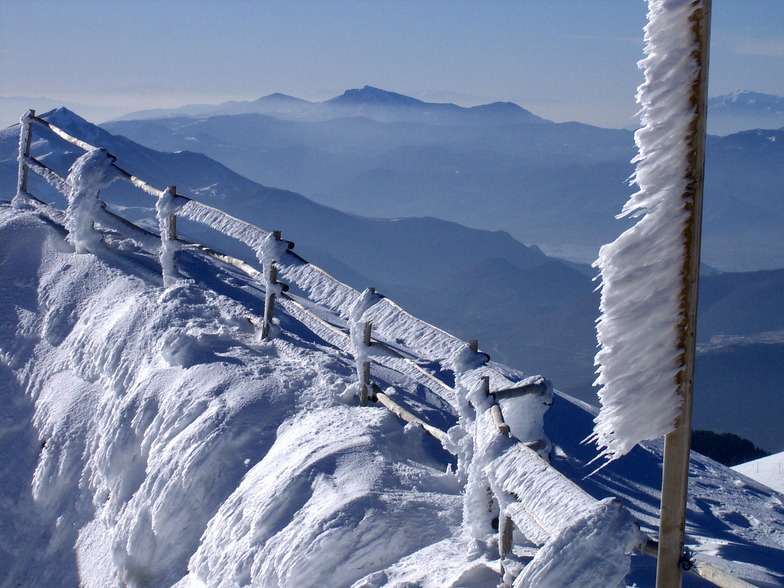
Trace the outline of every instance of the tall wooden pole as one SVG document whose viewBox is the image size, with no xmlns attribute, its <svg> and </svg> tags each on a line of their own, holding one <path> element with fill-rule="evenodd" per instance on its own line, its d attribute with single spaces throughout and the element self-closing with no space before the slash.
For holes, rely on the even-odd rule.
<svg viewBox="0 0 784 588">
<path fill-rule="evenodd" d="M 698 6 L 690 21 L 695 50 L 694 54 L 699 70 L 692 87 L 691 98 L 695 111 L 687 139 L 689 143 L 687 182 L 683 197 L 684 205 L 691 215 L 685 232 L 686 257 L 684 261 L 681 306 L 684 319 L 679 326 L 679 342 L 682 353 L 682 368 L 678 375 L 678 390 L 683 399 L 682 412 L 676 420 L 675 428 L 665 439 L 656 588 L 680 588 L 683 562 L 691 428 L 691 420 L 696 339 L 697 300 L 700 258 L 701 227 L 705 148 L 708 62 L 709 54 L 710 0 L 693 0 Z"/>
</svg>

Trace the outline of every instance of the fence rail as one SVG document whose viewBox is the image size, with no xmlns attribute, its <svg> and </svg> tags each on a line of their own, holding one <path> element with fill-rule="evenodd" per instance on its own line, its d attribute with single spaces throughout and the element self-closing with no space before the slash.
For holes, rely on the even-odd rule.
<svg viewBox="0 0 784 588">
<path fill-rule="evenodd" d="M 160 234 L 153 233 L 110 211 L 101 203 L 99 215 L 94 220 L 108 228 L 133 231 L 143 247 L 152 252 L 166 249 L 163 242 L 171 241 L 237 268 L 265 284 L 265 312 L 261 327 L 262 338 L 269 337 L 273 307 L 276 302 L 320 337 L 349 355 L 366 358 L 358 372 L 358 379 L 365 389 L 365 398 L 384 406 L 403 420 L 417 425 L 441 441 L 448 440 L 447 432 L 437 428 L 393 400 L 372 381 L 371 362 L 399 371 L 424 386 L 461 413 L 457 388 L 451 386 L 401 350 L 405 347 L 427 362 L 458 373 L 452 360 L 467 349 L 474 355 L 475 365 L 462 387 L 479 387 L 484 393 L 488 426 L 513 443 L 495 457 L 489 482 L 505 496 L 499 502 L 515 501 L 499 514 L 498 541 L 501 558 L 511 552 L 511 526 L 513 522 L 533 543 L 542 544 L 559 531 L 551 513 L 563 510 L 565 504 L 574 506 L 572 518 L 596 502 L 594 498 L 550 465 L 543 455 L 549 445 L 546 439 L 517 440 L 504 418 L 497 399 L 530 394 L 544 395 L 552 390 L 550 384 L 541 377 L 515 383 L 488 364 L 490 357 L 480 351 L 475 341 L 466 342 L 412 315 L 391 300 L 369 289 L 362 293 L 341 282 L 292 251 L 293 243 L 282 239 L 278 231 L 267 231 L 215 208 L 179 194 L 172 185 L 162 191 L 118 166 L 114 157 L 107 153 L 118 176 L 158 200 L 169 198 L 171 213 L 162 218 L 159 209 Z M 41 125 L 62 139 L 88 152 L 101 149 L 78 138 L 40 117 L 32 109 L 21 118 L 17 193 L 13 202 L 19 207 L 27 199 L 62 214 L 28 191 L 28 171 L 34 171 L 67 197 L 73 187 L 68 180 L 31 155 L 33 124 Z M 176 235 L 176 215 L 201 223 L 252 247 L 262 265 L 261 272 L 245 261 Z M 703 561 L 697 561 L 689 570 L 724 588 L 752 586 Z M 313 312 L 295 296 L 288 294 L 286 285 L 278 280 L 279 275 L 297 285 L 314 302 L 330 310 L 346 324 L 333 323 Z M 557 488 L 558 493 L 536 492 L 528 483 L 532 476 L 546 477 L 548 489 Z M 357 322 L 352 315 L 362 297 L 370 300 L 361 313 L 363 333 L 356 334 Z M 638 550 L 656 557 L 655 542 L 649 540 Z M 524 469 L 522 474 L 499 479 L 497 471 Z"/>
</svg>

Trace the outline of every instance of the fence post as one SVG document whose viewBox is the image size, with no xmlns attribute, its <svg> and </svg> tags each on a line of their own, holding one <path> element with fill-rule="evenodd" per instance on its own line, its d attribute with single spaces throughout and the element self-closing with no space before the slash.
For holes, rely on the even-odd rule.
<svg viewBox="0 0 784 588">
<path fill-rule="evenodd" d="M 362 380 L 360 383 L 360 406 L 367 406 L 368 402 L 369 391 L 371 386 L 370 377 L 370 361 L 364 361 L 362 364 Z M 372 322 L 364 322 L 363 339 L 363 344 L 368 348 L 371 344 Z"/>
<path fill-rule="evenodd" d="M 12 204 L 16 208 L 22 207 L 22 198 L 28 193 L 28 183 L 29 167 L 26 160 L 30 155 L 32 139 L 33 118 L 35 115 L 35 110 L 31 109 L 20 119 L 20 132 L 18 162 L 18 175 L 17 190 L 15 195 L 12 200 Z"/>
<path fill-rule="evenodd" d="M 364 325 L 363 338 L 363 342 L 366 347 L 372 346 L 371 345 L 372 322 L 365 322 Z"/>
<path fill-rule="evenodd" d="M 159 226 L 161 242 L 160 257 L 164 286 L 168 287 L 174 284 L 179 275 L 177 270 L 176 259 L 177 246 L 176 242 L 176 215 L 171 211 L 175 210 L 176 186 L 170 185 L 160 195 L 156 204 L 156 213 Z"/>
<path fill-rule="evenodd" d="M 496 398 L 493 398 L 490 409 L 494 424 L 501 433 L 508 436 L 510 435 L 510 427 L 505 422 L 499 405 Z M 489 376 L 482 376 L 483 387 L 486 396 L 490 396 L 490 391 Z"/>
<path fill-rule="evenodd" d="M 278 260 L 271 255 L 262 252 L 261 258 L 262 262 L 267 266 L 262 268 L 266 271 L 265 278 L 265 290 L 266 288 L 264 314 L 260 336 L 261 341 L 267 341 L 270 334 L 274 311 L 274 307 L 278 292 L 287 290 L 288 286 L 278 281 L 278 268 L 276 264 Z M 275 241 L 281 241 L 281 231 L 275 230 L 271 232 Z M 267 251 L 273 251 L 268 248 Z"/>
<path fill-rule="evenodd" d="M 176 214 L 173 213 L 168 216 L 168 239 L 173 241 L 177 240 L 177 232 L 176 228 L 177 224 L 177 219 Z M 172 195 L 170 196 L 175 197 L 176 193 L 176 186 L 167 186 L 167 191 Z"/>
<path fill-rule="evenodd" d="M 266 341 L 269 337 L 274 311 L 274 307 L 276 298 L 276 294 L 274 286 L 277 282 L 278 269 L 274 262 L 270 262 L 267 271 L 267 285 L 265 299 L 264 315 L 262 324 L 261 337 L 261 341 Z"/>
<path fill-rule="evenodd" d="M 508 554 L 512 551 L 513 533 L 513 522 L 510 516 L 500 512 L 499 519 L 499 554 L 502 559 L 506 558 Z"/>
</svg>

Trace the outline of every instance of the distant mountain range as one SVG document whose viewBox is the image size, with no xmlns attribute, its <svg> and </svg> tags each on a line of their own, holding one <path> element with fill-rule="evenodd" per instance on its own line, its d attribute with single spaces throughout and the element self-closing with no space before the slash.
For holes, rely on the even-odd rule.
<svg viewBox="0 0 784 588">
<path fill-rule="evenodd" d="M 600 245 L 614 239 L 629 223 L 614 219 L 633 190 L 628 184 L 636 149 L 631 131 L 603 129 L 577 123 L 551 123 L 507 102 L 465 109 L 451 104 L 433 104 L 366 86 L 319 104 L 275 94 L 249 103 L 232 103 L 191 112 L 170 111 L 168 117 L 118 121 L 105 124 L 106 129 L 153 148 L 167 151 L 186 150 L 202 152 L 258 183 L 289 189 L 320 203 L 352 213 L 376 217 L 432 216 L 483 229 L 507 231 L 519 241 L 536 244 L 549 254 L 582 262 L 594 261 Z M 723 271 L 777 268 L 784 265 L 784 130 L 765 130 L 708 138 L 703 256 L 706 263 Z M 160 110 L 144 116 L 163 116 Z"/>
<path fill-rule="evenodd" d="M 399 115 L 405 111 L 412 122 L 428 122 L 434 124 L 465 123 L 467 118 L 474 117 L 476 122 L 497 120 L 498 124 L 543 121 L 543 119 L 512 103 L 496 103 L 469 108 L 463 108 L 454 104 L 444 103 L 435 104 L 369 86 L 358 89 L 351 89 L 336 97 L 323 102 L 312 102 L 279 93 L 270 94 L 254 101 L 231 101 L 216 105 L 196 104 L 175 108 L 138 111 L 126 114 L 115 120 L 134 120 L 186 116 L 211 116 L 233 114 L 266 114 L 292 120 L 324 120 L 330 118 L 348 116 L 362 116 L 385 122 L 402 120 Z M 753 129 L 778 129 L 784 126 L 784 98 L 774 95 L 742 90 L 709 98 L 708 133 L 718 135 L 725 135 Z M 399 110 L 395 117 L 388 116 L 390 107 Z M 410 109 L 418 109 L 419 115 L 411 115 Z"/>
<path fill-rule="evenodd" d="M 275 93 L 253 101 L 232 101 L 217 105 L 193 105 L 172 109 L 158 109 L 135 112 L 122 116 L 117 120 L 136 120 L 186 116 L 206 116 L 248 114 L 266 114 L 283 120 L 306 121 L 320 121 L 350 117 L 361 117 L 383 122 L 412 122 L 442 125 L 475 125 L 479 126 L 499 124 L 545 122 L 541 118 L 513 103 L 501 102 L 472 107 L 463 107 L 449 103 L 430 103 L 397 93 L 368 86 L 359 89 L 349 89 L 341 95 L 322 102 L 311 102 L 283 94 Z"/>
<path fill-rule="evenodd" d="M 0 128 L 4 128 L 9 125 L 16 124 L 24 113 L 31 109 L 41 113 L 61 107 L 65 107 L 77 112 L 90 120 L 97 121 L 104 121 L 116 118 L 126 113 L 126 109 L 108 106 L 97 106 L 43 97 L 15 96 L 2 96 L 0 100 Z"/>
<path fill-rule="evenodd" d="M 752 129 L 781 129 L 784 125 L 784 97 L 748 91 L 738 91 L 733 93 L 710 98 L 708 104 L 708 129 L 710 133 L 724 135 Z"/>
<path fill-rule="evenodd" d="M 282 229 L 284 236 L 296 241 L 300 254 L 358 289 L 372 285 L 419 316 L 466 339 L 479 339 L 481 347 L 496 359 L 532 373 L 542 373 L 552 379 L 557 387 L 596 403 L 591 387 L 595 347 L 594 322 L 599 310 L 591 269 L 544 255 L 537 247 L 526 247 L 505 232 L 478 230 L 434 218 L 373 219 L 345 213 L 313 202 L 294 192 L 265 187 L 245 178 L 198 152 L 161 153 L 92 125 L 63 108 L 47 115 L 57 125 L 112 152 L 125 169 L 160 187 L 175 184 L 181 192 L 269 229 Z M 784 270 L 703 276 L 699 334 L 701 349 L 697 378 L 699 416 L 695 418 L 695 427 L 739 434 L 772 451 L 784 449 L 780 430 L 781 404 L 768 401 L 782 379 L 784 342 L 760 336 L 762 332 L 784 331 L 784 313 L 780 293 L 784 287 Z M 114 183 L 101 196 L 128 217 L 154 228 L 150 199 L 125 183 Z M 33 152 L 64 175 L 79 151 L 37 128 Z M 0 131 L 0 187 L 10 198 L 15 186 L 18 127 Z M 179 228 L 186 235 L 249 259 L 253 256 L 236 243 L 182 222 Z M 31 174 L 32 192 L 63 202 L 43 180 Z M 727 414 L 725 400 L 733 395 L 742 395 L 744 412 L 734 410 Z M 747 355 L 751 345 L 763 345 L 766 353 L 756 355 L 764 365 L 758 367 Z M 702 372 L 700 366 L 713 366 Z"/>
<path fill-rule="evenodd" d="M 542 119 L 515 104 L 502 101 L 466 109 L 451 103 L 433 104 L 399 94 L 366 86 L 360 89 L 347 90 L 344 94 L 323 102 L 313 102 L 279 93 L 274 93 L 252 101 L 230 101 L 219 104 L 191 104 L 176 108 L 163 108 L 129 112 L 117 107 L 87 105 L 44 97 L 0 97 L 0 126 L 14 124 L 27 109 L 33 108 L 40 112 L 63 106 L 78 112 L 94 121 L 150 119 L 185 116 L 209 116 L 233 114 L 265 114 L 292 120 L 323 120 L 327 118 L 349 116 L 379 116 L 379 120 L 388 120 L 386 112 L 374 113 L 366 107 L 357 109 L 351 102 L 360 99 L 365 105 L 373 100 L 379 105 L 402 107 L 418 103 L 421 110 L 429 109 L 427 116 L 422 112 L 412 120 L 419 122 L 429 122 L 433 124 L 450 124 L 457 119 L 463 124 L 467 118 L 473 117 L 478 125 L 497 117 L 501 124 L 509 121 L 508 115 L 516 117 L 518 122 L 534 122 Z M 784 126 L 784 97 L 743 90 L 711 98 L 709 102 L 708 133 L 716 135 L 725 135 L 753 129 L 778 129 Z M 470 113 L 468 117 L 460 116 L 461 111 Z"/>
</svg>

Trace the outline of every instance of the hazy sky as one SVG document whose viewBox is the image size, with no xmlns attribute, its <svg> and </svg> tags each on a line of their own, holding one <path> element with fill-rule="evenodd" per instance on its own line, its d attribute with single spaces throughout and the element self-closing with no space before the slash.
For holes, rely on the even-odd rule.
<svg viewBox="0 0 784 588">
<path fill-rule="evenodd" d="M 642 39 L 647 3 L 640 0 L 151 0 L 0 0 L 0 96 L 50 97 L 65 102 L 111 107 L 113 115 L 144 108 L 254 99 L 276 91 L 311 100 L 323 100 L 366 84 L 432 101 L 450 101 L 466 105 L 507 99 L 553 121 L 577 120 L 603 126 L 624 127 L 633 123 L 635 90 L 643 78 L 635 63 L 642 57 Z M 710 96 L 743 89 L 784 95 L 784 0 L 714 0 L 710 81 Z"/>
</svg>

